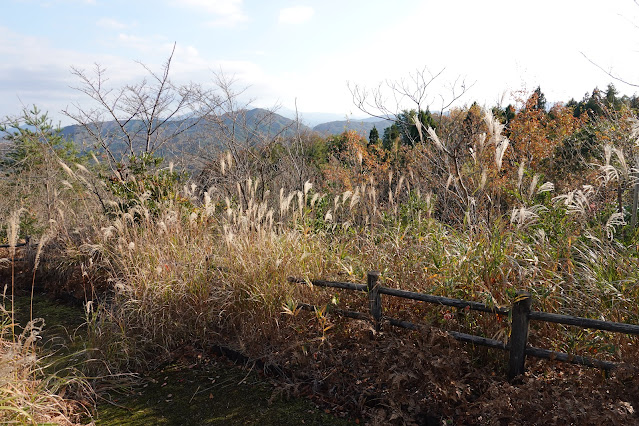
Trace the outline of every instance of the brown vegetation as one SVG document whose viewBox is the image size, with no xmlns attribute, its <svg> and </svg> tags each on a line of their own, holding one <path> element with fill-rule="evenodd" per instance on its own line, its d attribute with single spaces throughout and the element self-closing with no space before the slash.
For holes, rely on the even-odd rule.
<svg viewBox="0 0 639 426">
<path fill-rule="evenodd" d="M 627 364 L 607 379 L 598 371 L 533 360 L 519 383 L 507 383 L 500 354 L 459 344 L 446 335 L 446 330 L 471 332 L 507 342 L 511 325 L 495 317 L 389 300 L 383 309 L 394 316 L 427 325 L 424 332 L 390 331 L 375 334 L 368 323 L 336 318 L 330 309 L 360 309 L 363 302 L 343 293 L 288 284 L 288 276 L 364 282 L 368 270 L 379 270 L 385 286 L 508 306 L 519 289 L 532 292 L 538 310 L 638 324 L 638 232 L 632 221 L 636 211 L 636 168 L 631 164 L 636 154 L 634 110 L 623 104 L 616 109 L 602 105 L 607 114 L 575 117 L 571 108 L 558 106 L 549 112 L 535 108 L 539 100 L 533 96 L 508 120 L 475 105 L 452 110 L 426 125 L 413 115 L 413 139 L 395 139 L 390 145 L 372 144 L 352 132 L 322 140 L 317 135 L 261 136 L 261 144 L 245 144 L 233 131 L 196 179 L 190 181 L 143 148 L 119 163 L 111 159 L 105 167 L 96 156 L 85 159 L 55 144 L 56 133 L 41 122 L 36 138 L 15 138 L 27 148 L 24 158 L 32 174 L 44 170 L 51 179 L 46 186 L 22 182 L 16 163 L 5 167 L 12 179 L 2 182 L 2 213 L 18 212 L 22 230 L 40 241 L 38 276 L 52 292 L 67 292 L 85 304 L 92 355 L 101 359 L 99 374 L 155 368 L 186 346 L 205 351 L 216 345 L 227 346 L 284 371 L 281 391 L 304 394 L 377 424 L 449 421 L 458 424 L 629 424 L 637 421 L 636 338 L 544 324 L 531 329 L 532 344 L 573 354 L 590 355 Z M 300 301 L 326 307 L 311 313 L 297 309 Z M 223 85 L 223 104 L 232 106 L 233 93 Z M 3 348 L 16 344 L 16 334 L 2 337 Z M 222 126 L 212 109 L 205 119 Z M 43 194 L 50 194 L 45 205 L 35 202 Z"/>
</svg>

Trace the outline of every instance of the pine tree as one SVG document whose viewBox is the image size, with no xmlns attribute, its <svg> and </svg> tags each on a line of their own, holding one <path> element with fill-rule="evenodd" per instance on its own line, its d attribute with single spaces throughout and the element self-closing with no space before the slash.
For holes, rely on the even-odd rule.
<svg viewBox="0 0 639 426">
<path fill-rule="evenodd" d="M 541 90 L 539 85 L 534 92 L 534 93 L 537 97 L 536 102 L 535 109 L 545 111 L 546 109 L 546 104 L 547 102 L 545 96 Z"/>
<path fill-rule="evenodd" d="M 374 125 L 369 134 L 369 145 L 374 144 L 376 144 L 379 140 L 379 133 L 375 126 Z"/>
<path fill-rule="evenodd" d="M 384 129 L 383 137 L 382 141 L 384 149 L 390 151 L 392 150 L 396 140 L 400 137 L 400 130 L 396 123 Z"/>
</svg>

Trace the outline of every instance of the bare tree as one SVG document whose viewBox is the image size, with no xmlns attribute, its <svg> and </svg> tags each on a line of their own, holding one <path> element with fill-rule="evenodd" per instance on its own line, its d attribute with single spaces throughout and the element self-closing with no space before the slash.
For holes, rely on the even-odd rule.
<svg viewBox="0 0 639 426">
<path fill-rule="evenodd" d="M 169 77 L 176 45 L 158 73 L 145 64 L 139 63 L 148 72 L 148 77 L 137 83 L 126 85 L 120 88 L 109 87 L 105 68 L 96 64 L 92 74 L 81 68 L 72 67 L 72 72 L 81 82 L 75 89 L 86 95 L 93 103 L 93 107 L 85 107 L 75 103 L 72 108 L 64 109 L 63 113 L 79 125 L 91 146 L 102 149 L 108 157 L 110 167 L 118 179 L 123 179 L 128 158 L 135 155 L 152 154 L 198 125 L 210 110 L 219 106 L 219 98 L 197 84 L 175 85 Z"/>
<path fill-rule="evenodd" d="M 247 206 L 250 197 L 257 196 L 261 202 L 279 178 L 288 173 L 289 165 L 295 171 L 294 188 L 301 189 L 308 174 L 302 154 L 302 133 L 296 121 L 283 122 L 273 109 L 258 109 L 251 107 L 252 100 L 245 98 L 246 87 L 237 89 L 237 81 L 221 72 L 214 72 L 210 90 L 198 84 L 175 85 L 170 78 L 171 65 L 176 46 L 158 72 L 141 63 L 148 76 L 141 81 L 118 88 L 109 87 L 105 69 L 97 64 L 92 73 L 76 68 L 71 70 L 80 82 L 76 89 L 92 100 L 92 107 L 75 105 L 62 111 L 77 123 L 91 146 L 99 148 L 106 154 L 110 168 L 116 179 L 126 182 L 130 158 L 166 152 L 176 153 L 183 138 L 198 142 L 198 150 L 187 140 L 187 149 L 192 171 L 204 169 L 196 180 L 202 190 L 214 187 L 226 196 L 238 195 L 240 201 Z M 258 182 L 256 191 L 248 188 Z"/>
<path fill-rule="evenodd" d="M 265 109 L 251 107 L 252 100 L 241 101 L 247 88 L 236 89 L 237 83 L 233 77 L 229 77 L 220 71 L 214 74 L 214 83 L 222 102 L 206 116 L 202 128 L 207 137 L 214 141 L 201 156 L 206 160 L 202 172 L 198 178 L 199 185 L 204 188 L 212 188 L 223 196 L 237 196 L 244 206 L 248 205 L 249 198 L 256 197 L 255 202 L 263 202 L 272 189 L 283 187 L 301 190 L 311 174 L 304 153 L 304 147 L 307 136 L 298 120 L 284 121 L 276 114 L 277 108 Z M 249 190 L 250 185 L 256 185 L 256 189 Z"/>
<path fill-rule="evenodd" d="M 428 110 L 434 106 L 438 107 L 440 116 L 465 94 L 475 83 L 468 85 L 465 80 L 459 77 L 449 85 L 449 96 L 433 95 L 432 87 L 443 74 L 445 69 L 433 73 L 425 67 L 410 74 L 408 78 L 397 81 L 387 80 L 379 83 L 376 87 L 371 89 L 349 82 L 348 87 L 351 93 L 353 101 L 356 107 L 368 115 L 383 119 L 401 119 L 400 112 L 407 109 L 406 105 L 410 105 L 408 109 L 415 109 L 419 112 Z M 406 122 L 408 126 L 414 123 Z"/>
<path fill-rule="evenodd" d="M 471 224 L 478 220 L 476 215 L 480 201 L 492 205 L 492 199 L 486 191 L 486 181 L 491 170 L 501 168 L 501 161 L 509 142 L 501 133 L 503 126 L 496 122 L 489 112 L 484 112 L 478 128 L 469 133 L 464 118 L 471 114 L 470 110 L 446 117 L 444 115 L 474 84 L 467 85 L 464 79 L 458 78 L 449 85 L 448 96 L 432 94 L 434 83 L 443 76 L 444 69 L 434 73 L 424 68 L 399 81 L 385 81 L 372 90 L 356 85 L 349 85 L 354 104 L 362 111 L 373 117 L 392 119 L 403 130 L 416 126 L 416 136 L 412 136 L 406 132 L 405 136 L 413 138 L 412 143 L 416 147 L 411 152 L 411 169 L 407 171 L 417 177 L 423 187 L 435 192 L 438 197 L 443 220 L 470 220 Z M 424 125 L 420 118 L 420 112 L 429 110 L 435 105 L 439 110 L 437 131 Z M 488 155 L 487 148 L 492 145 L 495 151 L 493 155 Z M 408 107 L 413 110 L 414 114 L 407 114 Z"/>
</svg>

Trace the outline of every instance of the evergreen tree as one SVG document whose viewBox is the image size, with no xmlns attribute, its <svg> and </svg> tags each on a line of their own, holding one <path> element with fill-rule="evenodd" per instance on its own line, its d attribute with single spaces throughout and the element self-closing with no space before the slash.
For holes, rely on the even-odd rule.
<svg viewBox="0 0 639 426">
<path fill-rule="evenodd" d="M 536 96 L 536 104 L 533 109 L 545 111 L 546 109 L 546 104 L 547 102 L 545 96 L 541 90 L 539 85 L 535 90 L 534 93 Z"/>
<path fill-rule="evenodd" d="M 607 88 L 605 96 L 605 103 L 607 107 L 618 111 L 621 107 L 622 103 L 620 99 L 617 97 L 618 93 L 614 85 L 610 83 Z"/>
<path fill-rule="evenodd" d="M 585 109 L 591 114 L 598 117 L 602 116 L 604 112 L 602 107 L 603 103 L 603 100 L 601 92 L 598 88 L 595 88 L 592 93 L 592 94 L 585 103 Z"/>
<path fill-rule="evenodd" d="M 392 151 L 394 145 L 396 140 L 400 137 L 400 128 L 395 123 L 390 126 L 384 129 L 382 141 L 382 147 L 388 151 Z"/>
<path fill-rule="evenodd" d="M 469 108 L 463 121 L 463 136 L 467 143 L 471 144 L 473 140 L 482 130 L 483 119 L 482 118 L 482 111 L 477 102 L 473 102 L 470 108 Z"/>
<path fill-rule="evenodd" d="M 72 142 L 62 136 L 60 128 L 53 125 L 46 113 L 42 113 L 35 105 L 32 110 L 24 110 L 21 119 L 12 121 L 8 126 L 0 126 L 0 133 L 4 133 L 3 139 L 10 143 L 10 148 L 4 157 L 0 159 L 0 169 L 10 170 L 16 173 L 35 169 L 41 167 L 43 163 L 53 161 L 57 163 L 58 159 L 69 161 L 78 161 L 78 153 Z"/>
<path fill-rule="evenodd" d="M 505 111 L 506 123 L 506 124 L 510 123 L 510 121 L 514 119 L 516 115 L 516 111 L 514 106 L 510 104 L 506 107 Z"/>
<path fill-rule="evenodd" d="M 374 144 L 376 144 L 379 140 L 379 133 L 375 126 L 374 125 L 369 134 L 369 145 Z"/>
<path fill-rule="evenodd" d="M 415 123 L 415 118 L 417 118 L 421 124 L 423 134 L 428 127 L 435 128 L 437 127 L 437 123 L 428 110 L 421 110 L 418 112 L 414 110 L 405 110 L 398 114 L 395 123 L 400 131 L 401 143 L 408 146 L 413 146 L 415 143 L 420 141 L 419 132 Z"/>
<path fill-rule="evenodd" d="M 7 126 L 0 126 L 0 134 L 4 133 L 3 138 L 10 143 L 9 152 L 0 161 L 0 170 L 8 176 L 12 174 L 19 175 L 27 183 L 29 192 L 35 197 L 41 200 L 45 208 L 47 222 L 54 218 L 57 201 L 61 188 L 61 179 L 64 172 L 60 165 L 60 161 L 71 163 L 81 162 L 81 159 L 73 143 L 62 136 L 59 126 L 54 126 L 48 117 L 34 106 L 32 110 L 25 109 L 21 118 L 14 120 Z"/>
</svg>

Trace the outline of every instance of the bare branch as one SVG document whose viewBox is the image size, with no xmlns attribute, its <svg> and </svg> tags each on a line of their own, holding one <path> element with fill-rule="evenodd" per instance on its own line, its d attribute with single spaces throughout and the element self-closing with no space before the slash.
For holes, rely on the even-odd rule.
<svg viewBox="0 0 639 426">
<path fill-rule="evenodd" d="M 198 124 L 213 110 L 220 107 L 220 102 L 215 94 L 202 88 L 197 84 L 175 85 L 170 79 L 170 71 L 176 48 L 175 43 L 170 54 L 157 72 L 145 64 L 138 62 L 148 73 L 149 78 L 116 89 L 107 86 L 106 70 L 97 64 L 92 73 L 75 67 L 70 70 L 79 80 L 79 85 L 73 88 L 86 95 L 96 105 L 88 108 L 72 103 L 75 110 L 65 109 L 64 113 L 82 127 L 86 136 L 107 153 L 112 171 L 116 172 L 118 163 L 126 163 L 125 158 L 140 154 L 153 154 L 166 145 L 175 142 Z M 126 147 L 126 151 L 122 152 L 122 143 Z"/>
<path fill-rule="evenodd" d="M 608 70 L 605 69 L 601 66 L 589 58 L 584 52 L 580 52 L 590 63 L 598 68 L 609 76 L 615 80 L 630 86 L 633 87 L 639 87 L 639 84 L 633 83 L 630 82 L 624 79 L 623 79 L 617 75 L 613 74 L 612 69 Z"/>
</svg>

